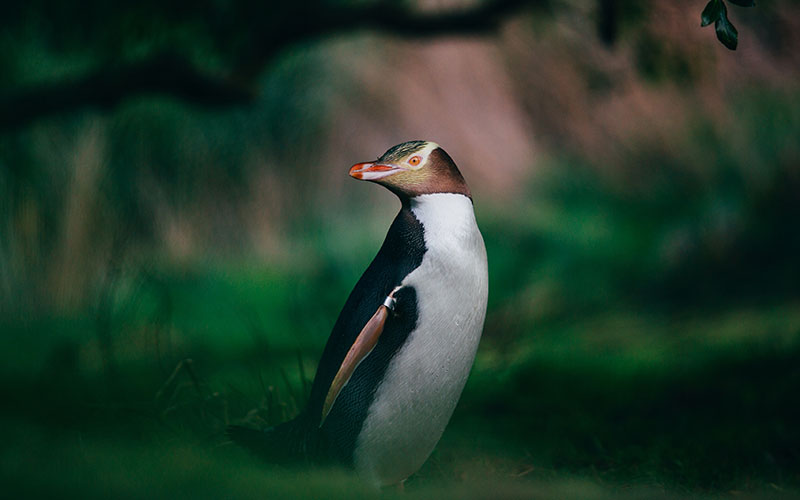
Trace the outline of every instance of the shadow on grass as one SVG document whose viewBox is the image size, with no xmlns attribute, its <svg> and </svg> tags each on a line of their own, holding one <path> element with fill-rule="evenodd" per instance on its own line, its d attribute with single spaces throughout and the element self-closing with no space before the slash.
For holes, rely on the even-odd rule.
<svg viewBox="0 0 800 500">
<path fill-rule="evenodd" d="M 474 391 L 467 393 L 454 424 L 454 447 L 466 435 L 493 435 L 495 446 L 505 446 L 533 468 L 592 477 L 613 485 L 646 483 L 680 491 L 705 491 L 754 490 L 772 484 L 798 486 L 800 482 L 800 381 L 800 348 L 781 350 L 756 347 L 719 355 L 701 366 L 623 375 L 579 366 L 536 365 L 523 366 L 500 385 L 474 384 Z"/>
<path fill-rule="evenodd" d="M 612 366 L 540 362 L 521 364 L 499 379 L 480 372 L 471 381 L 453 421 L 435 455 L 409 485 L 413 494 L 449 489 L 466 493 L 465 483 L 486 481 L 503 485 L 512 496 L 559 489 L 559 481 L 587 480 L 603 491 L 632 487 L 654 488 L 661 492 L 698 493 L 765 490 L 771 487 L 796 488 L 800 485 L 800 399 L 800 346 L 787 349 L 768 348 L 758 345 L 708 355 L 708 362 L 643 371 L 614 371 Z M 108 459 L 117 464 L 103 484 L 112 491 L 142 492 L 166 483 L 171 491 L 198 471 L 231 473 L 234 467 L 245 467 L 247 488 L 275 488 L 277 483 L 293 496 L 304 496 L 303 490 L 286 486 L 292 481 L 224 445 L 223 426 L 233 420 L 255 416 L 265 421 L 286 416 L 268 414 L 298 404 L 292 392 L 274 390 L 271 397 L 256 385 L 248 389 L 220 374 L 207 375 L 202 368 L 186 362 L 165 380 L 122 369 L 123 381 L 112 394 L 103 374 L 92 377 L 82 373 L 76 365 L 75 346 L 65 344 L 55 349 L 43 373 L 29 379 L 4 377 L 1 381 L 6 403 L 2 418 L 10 437 L 8 450 L 40 471 L 42 480 L 67 481 L 76 492 L 97 473 L 93 470 Z M 42 466 L 52 452 L 70 465 L 68 479 L 52 466 Z M 209 491 L 222 492 L 228 484 L 205 480 Z M 140 479 L 129 485 L 123 471 L 130 469 Z M 230 486 L 235 494 L 247 496 L 240 486 Z M 344 492 L 353 485 L 339 477 Z M 258 480 L 260 469 L 272 479 Z M 149 476 L 159 464 L 167 468 Z M 99 491 L 88 482 L 86 492 Z M 289 359 L 294 353 L 275 353 Z M 173 452 L 184 459 L 169 458 Z"/>
</svg>

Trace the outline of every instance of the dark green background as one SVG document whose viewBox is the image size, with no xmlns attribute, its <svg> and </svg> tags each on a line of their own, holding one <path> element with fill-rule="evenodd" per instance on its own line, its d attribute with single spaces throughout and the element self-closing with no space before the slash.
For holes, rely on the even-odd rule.
<svg viewBox="0 0 800 500">
<path fill-rule="evenodd" d="M 485 38 L 406 41 L 356 29 L 284 47 L 250 82 L 254 98 L 250 102 L 209 106 L 168 95 L 134 94 L 104 109 L 86 106 L 27 121 L 7 114 L 0 136 L 0 475 L 5 493 L 67 497 L 351 498 L 376 494 L 341 470 L 296 471 L 271 468 L 226 442 L 225 424 L 268 425 L 290 418 L 303 406 L 321 349 L 345 297 L 378 248 L 398 203 L 377 186 L 345 180 L 349 164 L 370 159 L 397 142 L 418 138 L 438 140 L 458 162 L 471 184 L 489 258 L 490 296 L 485 332 L 473 371 L 450 426 L 429 462 L 407 482 L 407 494 L 420 497 L 621 498 L 797 495 L 800 490 L 800 101 L 796 2 L 768 2 L 750 10 L 730 10 L 739 31 L 739 51 L 730 53 L 699 27 L 700 4 L 653 5 L 616 1 L 614 38 L 596 34 L 597 7 L 556 3 L 515 15 L 509 27 Z M 103 72 L 167 48 L 214 74 L 240 64 L 253 40 L 251 5 L 94 4 L 82 9 L 37 2 L 11 9 L 0 25 L 0 101 L 95 71 Z M 511 144 L 534 151 L 511 169 L 478 164 L 469 154 L 477 136 L 456 114 L 437 131 L 425 119 L 426 104 L 450 98 L 467 110 L 488 86 L 469 72 L 496 71 L 477 62 L 461 75 L 459 94 L 413 63 L 443 42 L 453 54 L 486 49 L 503 72 L 488 87 L 503 94 L 524 123 L 521 139 L 483 136 L 482 150 L 504 162 Z M 266 32 L 287 13 L 261 6 Z M 416 103 L 397 94 L 412 87 L 421 109 L 402 109 Z"/>
</svg>

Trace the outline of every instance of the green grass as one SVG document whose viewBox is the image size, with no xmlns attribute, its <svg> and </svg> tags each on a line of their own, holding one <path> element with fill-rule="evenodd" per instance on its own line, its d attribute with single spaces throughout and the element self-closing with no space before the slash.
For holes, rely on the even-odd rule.
<svg viewBox="0 0 800 500">
<path fill-rule="evenodd" d="M 800 404 L 795 396 L 800 388 L 800 303 L 795 300 L 716 310 L 686 308 L 678 312 L 650 311 L 625 305 L 578 315 L 515 312 L 515 299 L 492 308 L 476 365 L 455 416 L 437 450 L 422 470 L 408 481 L 407 492 L 421 497 L 630 498 L 701 496 L 743 492 L 755 495 L 800 492 Z M 30 322 L 5 335 L 3 384 L 6 442 L 1 455 L 3 483 L 18 493 L 90 496 L 353 498 L 375 496 L 343 471 L 289 471 L 272 469 L 225 442 L 223 428 L 228 422 L 275 423 L 298 411 L 327 333 L 318 326 L 333 321 L 337 304 L 309 312 L 304 307 L 307 291 L 322 286 L 311 278 L 298 288 L 290 277 L 266 270 L 217 268 L 201 273 L 161 274 L 158 294 L 144 285 L 135 293 L 121 294 L 112 314 L 112 359 L 105 359 L 96 337 L 97 323 L 92 317 Z M 169 313 L 159 312 L 159 301 L 169 302 Z"/>
<path fill-rule="evenodd" d="M 475 196 L 490 263 L 490 295 L 486 327 L 473 372 L 452 421 L 433 456 L 407 483 L 407 495 L 384 492 L 380 497 L 461 498 L 702 498 L 738 495 L 767 498 L 800 496 L 800 259 L 800 240 L 794 226 L 799 216 L 796 138 L 800 127 L 796 97 L 782 99 L 755 97 L 741 101 L 745 120 L 729 126 L 728 135 L 745 138 L 740 144 L 701 123 L 670 157 L 640 146 L 629 161 L 647 166 L 647 175 L 627 164 L 605 174 L 600 166 L 559 158 L 537 175 L 524 195 L 494 205 Z M 228 260 L 165 263 L 152 256 L 138 254 L 81 306 L 58 313 L 24 295 L 0 308 L 0 423 L 5 433 L 0 453 L 0 479 L 7 495 L 79 497 L 346 498 L 379 496 L 342 470 L 280 470 L 261 463 L 227 442 L 223 430 L 228 423 L 273 424 L 294 416 L 304 404 L 316 363 L 344 298 L 378 246 L 386 221 L 363 221 L 358 227 L 325 213 L 319 221 L 304 213 L 284 242 L 292 257 L 268 262 Z"/>
</svg>

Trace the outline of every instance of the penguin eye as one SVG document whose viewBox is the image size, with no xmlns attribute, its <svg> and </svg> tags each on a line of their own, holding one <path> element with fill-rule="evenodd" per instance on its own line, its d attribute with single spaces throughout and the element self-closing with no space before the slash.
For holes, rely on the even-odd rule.
<svg viewBox="0 0 800 500">
<path fill-rule="evenodd" d="M 419 156 L 413 156 L 408 162 L 410 165 L 415 166 L 419 165 L 421 161 L 421 157 Z"/>
</svg>

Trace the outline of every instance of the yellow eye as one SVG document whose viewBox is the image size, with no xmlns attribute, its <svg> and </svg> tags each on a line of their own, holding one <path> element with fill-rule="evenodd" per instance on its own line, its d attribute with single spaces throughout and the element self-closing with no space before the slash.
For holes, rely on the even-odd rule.
<svg viewBox="0 0 800 500">
<path fill-rule="evenodd" d="M 421 161 L 421 157 L 419 156 L 414 156 L 409 160 L 409 164 L 413 166 L 418 166 Z"/>
</svg>

